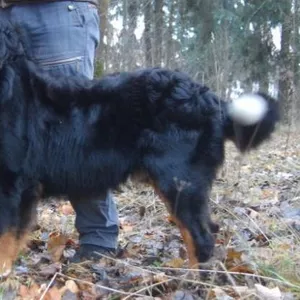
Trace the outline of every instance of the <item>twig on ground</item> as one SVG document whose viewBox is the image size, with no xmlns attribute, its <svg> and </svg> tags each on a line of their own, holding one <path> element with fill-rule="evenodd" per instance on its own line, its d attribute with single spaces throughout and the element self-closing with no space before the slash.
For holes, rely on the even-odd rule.
<svg viewBox="0 0 300 300">
<path fill-rule="evenodd" d="M 197 270 L 193 269 L 181 268 L 177 268 L 159 267 L 150 266 L 144 268 L 150 269 L 149 268 L 158 270 L 167 271 L 178 271 L 187 272 L 187 271 L 207 273 L 216 273 L 223 274 L 238 275 L 242 276 L 253 277 L 259 279 L 276 282 L 291 287 L 298 289 L 300 289 L 300 285 L 296 285 L 284 280 L 274 278 L 255 274 L 238 272 L 227 271 L 199 269 Z"/>
<path fill-rule="evenodd" d="M 57 271 L 52 278 L 44 291 L 39 300 L 43 300 L 49 290 L 51 286 L 55 280 L 59 273 Z"/>
</svg>

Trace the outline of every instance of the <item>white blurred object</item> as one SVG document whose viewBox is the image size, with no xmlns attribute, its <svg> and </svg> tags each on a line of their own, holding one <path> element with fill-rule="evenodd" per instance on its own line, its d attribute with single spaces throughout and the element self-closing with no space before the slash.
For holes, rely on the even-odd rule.
<svg viewBox="0 0 300 300">
<path fill-rule="evenodd" d="M 263 119 L 268 109 L 268 104 L 266 100 L 262 96 L 255 94 L 245 94 L 228 104 L 228 112 L 233 121 L 245 126 L 253 125 L 257 123 Z"/>
</svg>

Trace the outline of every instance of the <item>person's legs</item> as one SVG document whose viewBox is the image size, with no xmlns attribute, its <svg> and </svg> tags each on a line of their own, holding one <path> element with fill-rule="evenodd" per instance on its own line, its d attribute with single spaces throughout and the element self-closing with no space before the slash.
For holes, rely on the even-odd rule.
<svg viewBox="0 0 300 300">
<path fill-rule="evenodd" d="M 94 62 L 95 50 L 99 41 L 99 21 L 96 7 L 87 3 L 66 1 L 62 2 L 22 5 L 17 5 L 10 9 L 10 16 L 12 21 L 20 25 L 27 30 L 30 39 L 31 51 L 33 58 L 39 62 L 43 68 L 55 76 L 81 74 L 91 78 L 93 77 L 94 69 Z M 76 227 L 80 235 L 80 241 L 81 247 L 80 254 L 87 257 L 90 255 L 89 250 L 99 247 L 112 249 L 116 249 L 119 229 L 118 222 L 118 216 L 115 204 L 110 193 L 98 199 L 93 199 L 89 201 L 77 201 L 70 199 L 76 213 Z"/>
<path fill-rule="evenodd" d="M 99 19 L 96 7 L 91 4 L 82 2 L 62 1 L 57 2 L 20 5 L 13 6 L 9 13 L 11 21 L 17 24 L 27 32 L 31 48 L 29 52 L 36 61 L 46 70 L 55 76 L 80 74 L 93 78 L 95 50 L 99 42 Z"/>
<path fill-rule="evenodd" d="M 77 215 L 76 218 L 76 227 L 80 235 L 80 245 L 90 245 L 99 246 L 111 250 L 115 250 L 117 247 L 117 237 L 119 232 L 118 219 L 117 211 L 116 206 L 111 194 L 109 193 L 103 196 L 102 200 L 95 199 L 97 200 L 81 201 L 73 201 L 72 203 Z M 85 249 L 83 248 L 80 252 L 84 255 Z"/>
</svg>

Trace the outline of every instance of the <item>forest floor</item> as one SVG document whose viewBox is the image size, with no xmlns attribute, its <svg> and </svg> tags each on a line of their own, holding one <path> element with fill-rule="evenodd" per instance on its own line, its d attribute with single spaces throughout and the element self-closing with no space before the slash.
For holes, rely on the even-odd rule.
<svg viewBox="0 0 300 300">
<path fill-rule="evenodd" d="M 38 227 L 32 234 L 28 249 L 19 258 L 11 275 L 0 283 L 0 299 L 122 299 L 167 299 L 178 300 L 209 299 L 300 299 L 300 134 L 281 130 L 273 139 L 257 150 L 241 157 L 231 143 L 227 145 L 226 161 L 215 182 L 211 196 L 211 204 L 214 218 L 221 226 L 221 230 L 217 237 L 215 255 L 209 262 L 201 265 L 199 271 L 189 270 L 187 264 L 186 251 L 178 230 L 170 221 L 166 209 L 150 187 L 137 186 L 129 182 L 115 194 L 118 207 L 121 226 L 119 242 L 124 249 L 117 258 L 102 259 L 99 263 L 87 262 L 76 264 L 67 263 L 68 259 L 74 255 L 78 240 L 77 232 L 74 228 L 74 213 L 68 201 L 50 201 L 39 206 Z"/>
</svg>

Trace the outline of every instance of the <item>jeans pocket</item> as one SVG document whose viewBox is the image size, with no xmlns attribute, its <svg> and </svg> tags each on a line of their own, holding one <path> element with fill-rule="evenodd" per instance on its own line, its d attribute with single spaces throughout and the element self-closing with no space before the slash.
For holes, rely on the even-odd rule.
<svg viewBox="0 0 300 300">
<path fill-rule="evenodd" d="M 48 60 L 44 60 L 39 63 L 39 64 L 43 70 L 49 73 L 50 75 L 55 76 L 73 76 L 77 74 L 82 72 L 83 66 L 84 57 L 82 56 L 75 56 L 77 57 L 73 57 L 62 59 Z"/>
<path fill-rule="evenodd" d="M 66 64 L 71 64 L 77 62 L 79 62 L 83 60 L 83 57 L 81 56 L 78 56 L 74 57 L 64 59 L 50 60 L 45 60 L 41 61 L 40 64 L 41 66 L 45 67 L 49 66 L 49 67 L 57 65 Z"/>
</svg>

